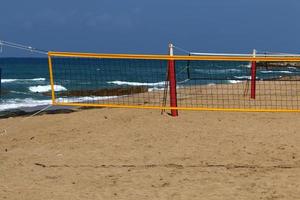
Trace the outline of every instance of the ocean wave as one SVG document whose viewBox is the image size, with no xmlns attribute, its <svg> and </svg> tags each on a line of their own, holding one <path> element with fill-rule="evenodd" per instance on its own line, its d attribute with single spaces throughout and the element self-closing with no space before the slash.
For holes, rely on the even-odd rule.
<svg viewBox="0 0 300 200">
<path fill-rule="evenodd" d="M 10 110 L 14 109 L 23 108 L 30 108 L 39 106 L 50 105 L 52 102 L 52 100 L 38 100 L 30 98 L 21 99 L 17 98 L 18 99 L 12 99 L 3 101 L 1 104 L 0 111 Z M 87 103 L 90 102 L 117 98 L 121 96 L 91 96 L 89 97 L 77 97 L 59 98 L 55 100 L 60 103 L 66 102 L 70 103 L 87 102 Z"/>
<path fill-rule="evenodd" d="M 29 90 L 32 92 L 38 93 L 47 92 L 51 91 L 51 85 L 47 85 L 41 86 L 43 85 L 39 85 L 37 86 L 33 86 L 29 87 Z M 54 91 L 65 91 L 68 90 L 64 87 L 60 85 L 54 85 Z"/>
<path fill-rule="evenodd" d="M 26 94 L 24 95 L 30 94 L 28 92 L 14 91 L 10 91 L 10 93 L 17 94 Z"/>
<path fill-rule="evenodd" d="M 35 78 L 33 79 L 24 79 L 22 80 L 29 81 L 45 81 L 47 79 L 45 78 Z"/>
<path fill-rule="evenodd" d="M 27 98 L 23 99 L 17 99 L 7 100 L 1 103 L 0 111 L 2 111 L 14 109 L 28 107 L 33 107 L 47 105 L 51 104 L 51 100 L 37 100 L 30 98 Z"/>
<path fill-rule="evenodd" d="M 58 97 L 57 102 L 62 103 L 66 102 L 70 103 L 83 102 L 90 102 L 104 100 L 112 99 L 117 98 L 122 96 L 87 96 L 85 97 L 75 97 L 59 98 Z M 122 97 L 124 97 L 123 95 Z"/>
<path fill-rule="evenodd" d="M 251 68 L 251 64 L 250 63 L 248 64 L 242 64 L 237 67 L 242 67 Z"/>
<path fill-rule="evenodd" d="M 203 73 L 212 74 L 219 74 L 228 73 L 241 72 L 241 70 L 239 69 L 195 69 L 195 72 Z"/>
<path fill-rule="evenodd" d="M 166 82 L 165 81 L 153 83 L 149 83 L 135 82 L 118 81 L 117 81 L 109 81 L 111 82 L 106 82 L 110 84 L 122 85 L 137 86 L 164 86 Z"/>
<path fill-rule="evenodd" d="M 13 82 L 19 79 L 1 79 L 1 83 L 8 83 Z"/>
<path fill-rule="evenodd" d="M 165 88 L 161 88 L 155 87 L 154 88 L 150 88 L 149 87 L 148 92 L 158 91 L 162 91 L 166 89 Z"/>
<path fill-rule="evenodd" d="M 251 79 L 251 76 L 234 76 L 235 78 L 240 79 Z"/>
<path fill-rule="evenodd" d="M 17 82 L 21 82 L 36 81 L 40 81 L 38 82 L 43 81 L 47 80 L 45 79 L 47 78 L 34 78 L 32 79 L 1 79 L 1 83 L 8 83 Z"/>
<path fill-rule="evenodd" d="M 280 73 L 291 74 L 294 72 L 288 71 L 260 71 L 260 73 Z"/>
<path fill-rule="evenodd" d="M 244 81 L 234 80 L 228 80 L 228 83 L 234 84 L 239 83 Z"/>
</svg>

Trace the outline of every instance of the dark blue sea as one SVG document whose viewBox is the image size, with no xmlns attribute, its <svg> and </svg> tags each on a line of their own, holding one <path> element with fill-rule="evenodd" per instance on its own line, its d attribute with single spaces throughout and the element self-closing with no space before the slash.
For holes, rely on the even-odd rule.
<svg viewBox="0 0 300 200">
<path fill-rule="evenodd" d="M 153 90 L 163 89 L 166 78 L 166 67 L 167 63 L 162 61 L 155 61 L 145 64 L 145 61 L 140 61 L 136 60 L 133 64 L 126 61 L 106 60 L 105 62 L 91 63 L 82 61 L 78 62 L 75 60 L 70 61 L 62 59 L 53 62 L 56 64 L 55 69 L 59 69 L 61 63 L 69 66 L 65 70 L 55 76 L 64 80 L 55 82 L 55 91 L 67 91 L 76 88 L 95 89 L 95 87 L 106 88 L 129 86 L 146 86 Z M 32 108 L 38 106 L 45 106 L 51 104 L 51 97 L 43 93 L 51 91 L 49 79 L 48 62 L 47 58 L 0 58 L 1 83 L 0 112 L 24 108 Z M 182 86 L 190 84 L 214 84 L 223 83 L 234 84 L 244 80 L 250 80 L 250 64 L 246 62 L 227 62 L 193 61 L 189 62 L 185 61 L 176 62 L 177 78 L 178 86 Z M 292 67 L 278 68 L 274 71 L 262 68 L 257 70 L 257 79 L 270 79 L 285 76 L 300 75 L 300 68 Z M 72 69 L 77 72 L 72 74 Z M 75 78 L 80 76 L 80 80 Z"/>
</svg>

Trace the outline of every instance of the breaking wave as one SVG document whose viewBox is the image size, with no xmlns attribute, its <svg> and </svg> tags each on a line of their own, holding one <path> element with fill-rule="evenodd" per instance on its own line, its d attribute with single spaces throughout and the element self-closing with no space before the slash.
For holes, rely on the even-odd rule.
<svg viewBox="0 0 300 200">
<path fill-rule="evenodd" d="M 243 70 L 237 69 L 195 69 L 195 72 L 203 73 L 212 74 L 220 74 L 229 73 L 240 72 Z"/>
<path fill-rule="evenodd" d="M 288 71 L 260 71 L 260 73 L 266 73 L 264 74 L 269 73 L 280 73 L 291 74 L 294 72 Z"/>
<path fill-rule="evenodd" d="M 121 97 L 122 96 L 87 96 L 85 97 L 75 97 L 59 98 L 58 97 L 57 102 L 63 103 L 64 102 L 72 103 L 81 102 L 91 102 L 110 99 Z"/>
<path fill-rule="evenodd" d="M 38 106 L 49 105 L 51 102 L 51 100 L 37 100 L 30 98 L 27 98 L 23 99 L 15 99 L 7 100 L 1 103 L 0 111 L 4 111 L 7 110 L 20 108 L 25 107 L 34 107 Z"/>
<path fill-rule="evenodd" d="M 153 83 L 148 83 L 134 82 L 118 81 L 109 81 L 111 82 L 106 82 L 110 84 L 122 85 L 137 86 L 163 86 L 165 85 L 165 81 Z"/>
<path fill-rule="evenodd" d="M 239 83 L 244 81 L 234 80 L 228 80 L 228 83 L 234 84 Z"/>
<path fill-rule="evenodd" d="M 251 79 L 251 76 L 234 76 L 235 78 L 240 79 L 247 79 L 247 80 Z"/>
<path fill-rule="evenodd" d="M 50 105 L 52 102 L 52 100 L 38 100 L 30 98 L 21 99 L 17 98 L 18 99 L 12 99 L 3 101 L 1 104 L 0 111 L 22 108 L 30 108 L 40 106 Z M 120 97 L 118 96 L 96 96 L 92 96 L 90 97 L 77 97 L 59 98 L 58 97 L 57 102 L 63 103 L 64 102 L 72 103 L 81 102 L 90 102 L 104 100 L 116 98 Z"/>
<path fill-rule="evenodd" d="M 34 81 L 32 82 L 36 81 L 40 81 L 38 82 L 43 81 L 44 81 L 47 79 L 45 78 L 35 78 L 31 79 L 3 79 L 2 78 L 1 83 L 5 83 L 20 82 L 25 82 Z"/>
<path fill-rule="evenodd" d="M 43 86 L 41 85 L 37 85 L 39 86 L 33 86 L 29 87 L 29 89 L 31 92 L 40 93 L 47 92 L 51 91 L 51 85 L 47 85 Z M 68 90 L 64 87 L 60 85 L 54 85 L 54 90 L 57 91 L 65 91 Z"/>
</svg>

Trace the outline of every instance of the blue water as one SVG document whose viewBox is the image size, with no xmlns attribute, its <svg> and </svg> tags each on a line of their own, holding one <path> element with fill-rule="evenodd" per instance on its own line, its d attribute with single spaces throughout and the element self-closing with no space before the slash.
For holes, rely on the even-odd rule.
<svg viewBox="0 0 300 200">
<path fill-rule="evenodd" d="M 61 91 L 82 90 L 108 88 L 135 86 L 143 85 L 155 90 L 164 88 L 164 82 L 166 79 L 166 71 L 167 61 L 123 60 L 97 59 L 65 59 L 57 58 L 53 60 L 53 67 L 55 79 L 56 91 Z M 50 92 L 50 87 L 48 65 L 48 58 L 0 58 L 0 67 L 2 72 L 1 81 L 1 85 L 0 112 L 25 107 L 31 107 L 50 104 L 51 100 L 50 96 L 45 95 L 44 92 Z M 250 79 L 250 64 L 246 62 L 238 62 L 194 61 L 176 61 L 176 67 L 177 81 L 179 86 L 194 84 L 213 84 L 224 83 L 233 84 L 241 81 Z M 287 76 L 300 75 L 300 69 L 292 67 L 271 70 L 262 68 L 257 70 L 257 79 L 264 80 Z"/>
</svg>

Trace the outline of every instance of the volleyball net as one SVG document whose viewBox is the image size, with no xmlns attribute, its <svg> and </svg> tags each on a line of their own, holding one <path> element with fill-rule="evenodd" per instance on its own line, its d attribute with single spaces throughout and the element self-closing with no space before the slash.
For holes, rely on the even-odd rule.
<svg viewBox="0 0 300 200">
<path fill-rule="evenodd" d="M 184 110 L 213 110 L 236 111 L 270 111 L 274 112 L 287 111 L 296 112 L 300 111 L 300 56 L 291 54 L 284 55 L 250 54 L 210 54 L 192 53 L 188 56 L 142 55 L 114 54 L 96 54 L 49 52 L 49 67 L 52 93 L 50 94 L 54 105 L 138 108 Z"/>
</svg>

